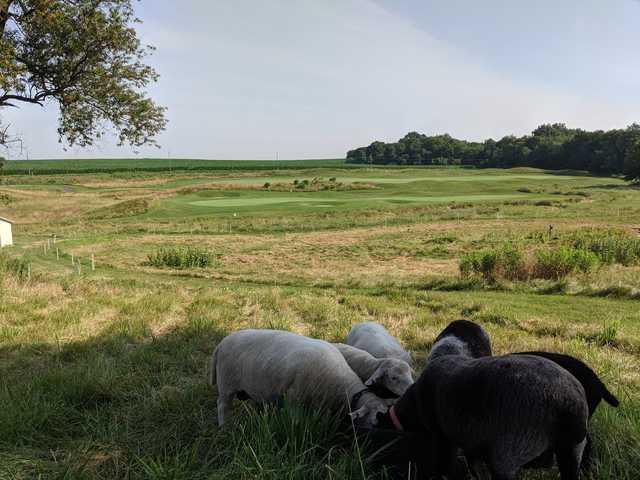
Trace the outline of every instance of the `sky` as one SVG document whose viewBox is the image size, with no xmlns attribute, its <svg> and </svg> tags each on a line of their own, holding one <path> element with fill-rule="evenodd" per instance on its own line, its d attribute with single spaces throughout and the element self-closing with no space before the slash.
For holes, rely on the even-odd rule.
<svg viewBox="0 0 640 480">
<path fill-rule="evenodd" d="M 58 143 L 56 106 L 27 106 L 1 114 L 24 140 L 25 150 L 12 152 L 12 158 L 168 157 L 175 158 L 252 159 L 342 158 L 349 149 L 377 140 L 395 141 L 411 130 L 429 134 L 448 133 L 459 138 L 475 140 L 530 133 L 538 124 L 556 122 L 587 129 L 621 128 L 640 120 L 640 0 L 539 0 L 532 2 L 505 0 L 180 0 L 141 0 L 136 8 L 144 23 L 138 28 L 142 41 L 158 47 L 150 61 L 162 77 L 149 91 L 155 100 L 168 108 L 168 129 L 158 138 L 161 148 L 118 148 L 110 138 L 89 149 L 66 149 Z"/>
</svg>

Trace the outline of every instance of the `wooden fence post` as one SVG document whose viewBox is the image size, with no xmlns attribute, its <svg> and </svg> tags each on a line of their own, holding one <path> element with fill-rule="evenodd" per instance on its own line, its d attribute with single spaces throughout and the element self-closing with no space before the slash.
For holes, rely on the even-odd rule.
<svg viewBox="0 0 640 480">
<path fill-rule="evenodd" d="M 91 256 L 91 267 L 92 271 L 95 271 L 95 257 L 93 253 Z"/>
</svg>

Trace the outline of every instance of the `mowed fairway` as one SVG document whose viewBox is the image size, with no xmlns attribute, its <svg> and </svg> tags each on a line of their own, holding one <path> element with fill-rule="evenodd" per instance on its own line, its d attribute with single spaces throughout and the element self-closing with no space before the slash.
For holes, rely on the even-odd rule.
<svg viewBox="0 0 640 480">
<path fill-rule="evenodd" d="M 240 328 L 280 328 L 332 341 L 343 341 L 352 324 L 362 321 L 380 321 L 413 353 L 418 373 L 437 333 L 452 320 L 469 317 L 490 331 L 496 354 L 536 349 L 563 352 L 587 361 L 622 402 L 619 409 L 601 404 L 592 422 L 594 465 L 584 479 L 640 479 L 640 267 L 637 262 L 603 264 L 588 273 L 572 273 L 563 279 L 486 282 L 461 276 L 458 263 L 465 254 L 508 244 L 524 249 L 554 248 L 581 232 L 614 230 L 634 240 L 640 232 L 640 190 L 619 179 L 525 169 L 479 170 L 452 168 L 344 168 L 335 160 L 326 168 L 296 164 L 270 169 L 259 161 L 230 171 L 196 163 L 193 171 L 147 172 L 118 171 L 83 172 L 69 161 L 63 165 L 73 173 L 0 177 L 0 216 L 14 220 L 15 246 L 2 250 L 0 264 L 0 479 L 342 479 L 385 478 L 384 473 L 361 461 L 351 431 L 322 412 L 301 412 L 295 408 L 261 414 L 244 405 L 235 409 L 240 422 L 224 432 L 216 427 L 216 391 L 207 384 L 208 359 L 220 338 Z M 163 248 L 188 248 L 210 253 L 208 267 L 173 268 L 150 266 L 149 257 Z M 556 470 L 529 470 L 521 476 L 526 480 L 559 478 Z"/>
<path fill-rule="evenodd" d="M 281 214 L 283 210 L 303 211 L 307 208 L 354 209 L 365 209 L 440 203 L 490 202 L 513 200 L 533 201 L 553 198 L 553 194 L 568 193 L 559 191 L 559 181 L 565 190 L 576 189 L 598 185 L 599 180 L 583 176 L 514 172 L 509 175 L 498 173 L 478 173 L 464 169 L 418 169 L 388 170 L 363 168 L 357 176 L 345 171 L 326 171 L 318 170 L 293 174 L 254 176 L 238 176 L 228 175 L 218 178 L 180 180 L 170 183 L 164 187 L 196 187 L 202 190 L 192 194 L 188 192 L 165 199 L 149 212 L 149 216 L 158 218 L 180 212 L 185 215 L 202 215 L 208 213 L 212 215 L 261 211 L 267 214 L 274 210 Z M 338 191 L 298 191 L 292 182 L 315 178 L 323 179 L 334 178 L 336 182 L 355 186 L 354 190 Z M 290 187 L 273 191 L 262 187 L 266 184 Z M 357 189 L 359 184 L 367 185 L 371 188 Z M 520 189 L 530 187 L 531 192 L 523 193 Z M 610 180 L 616 185 L 620 180 Z"/>
</svg>

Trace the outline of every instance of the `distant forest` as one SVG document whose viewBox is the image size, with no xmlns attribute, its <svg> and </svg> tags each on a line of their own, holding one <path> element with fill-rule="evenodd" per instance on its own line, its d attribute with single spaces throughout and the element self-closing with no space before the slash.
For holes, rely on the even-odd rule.
<svg viewBox="0 0 640 480">
<path fill-rule="evenodd" d="M 490 139 L 480 143 L 456 139 L 447 134 L 432 136 L 411 132 L 395 143 L 373 142 L 369 146 L 358 148 L 347 152 L 347 162 L 359 164 L 434 165 L 467 165 L 488 168 L 531 167 L 556 170 L 583 170 L 600 174 L 623 175 L 632 180 L 640 179 L 640 124 L 633 124 L 625 129 L 617 129 L 606 131 L 589 131 L 568 128 L 565 124 L 542 124 L 529 135 L 519 137 L 507 136 L 497 141 Z"/>
</svg>

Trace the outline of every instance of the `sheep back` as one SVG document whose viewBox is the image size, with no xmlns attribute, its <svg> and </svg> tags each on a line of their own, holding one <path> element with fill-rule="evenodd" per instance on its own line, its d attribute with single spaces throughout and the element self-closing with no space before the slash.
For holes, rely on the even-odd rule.
<svg viewBox="0 0 640 480">
<path fill-rule="evenodd" d="M 352 394 L 365 387 L 360 379 L 349 367 L 340 351 L 329 343 L 288 332 L 269 330 L 242 330 L 231 334 L 221 341 L 216 350 L 216 375 L 219 390 L 243 392 L 257 402 L 272 401 L 274 397 L 283 396 L 307 404 L 328 404 L 335 407 L 347 404 Z"/>
</svg>

